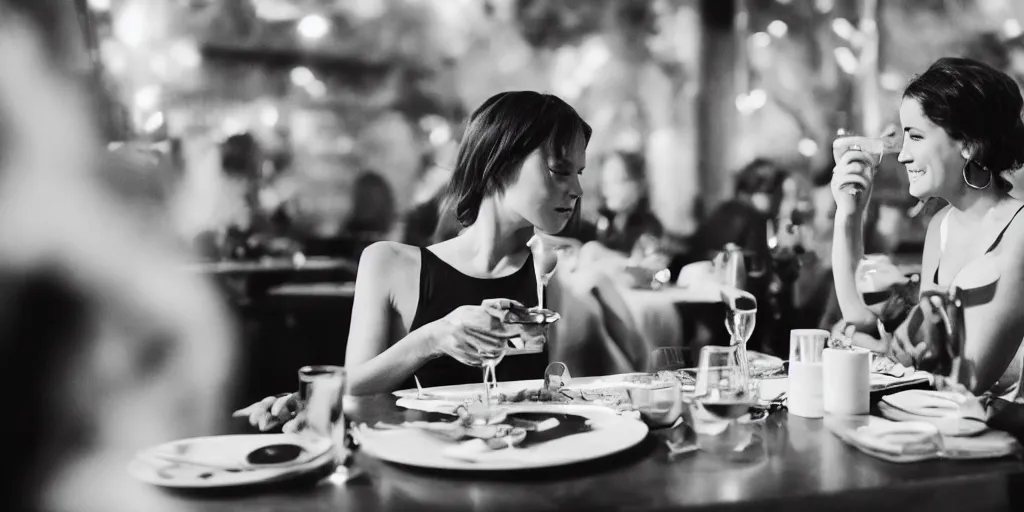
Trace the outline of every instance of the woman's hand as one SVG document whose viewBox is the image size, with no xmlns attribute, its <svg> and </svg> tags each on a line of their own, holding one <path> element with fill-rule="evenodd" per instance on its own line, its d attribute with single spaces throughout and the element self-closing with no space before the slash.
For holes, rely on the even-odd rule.
<svg viewBox="0 0 1024 512">
<path fill-rule="evenodd" d="M 479 306 L 462 306 L 456 309 L 443 318 L 431 324 L 432 334 L 430 338 L 433 352 L 437 355 L 447 355 L 466 365 L 480 366 L 485 356 L 501 353 L 510 339 L 519 338 L 529 344 L 542 343 L 546 341 L 546 326 L 529 324 L 507 324 L 502 321 L 507 310 L 512 306 L 525 307 L 519 302 L 507 299 L 487 299 Z"/>
<path fill-rule="evenodd" d="M 296 418 L 300 408 L 298 393 L 287 393 L 268 397 L 245 408 L 235 411 L 231 416 L 236 417 L 247 417 L 251 426 L 257 427 L 262 431 L 267 431 L 282 425 L 285 432 L 294 432 L 298 425 Z"/>
<path fill-rule="evenodd" d="M 834 169 L 831 184 L 832 193 L 837 205 L 836 217 L 842 217 L 862 216 L 872 193 L 874 172 L 869 155 L 863 151 L 855 150 L 847 150 L 839 159 Z M 859 187 L 862 191 L 853 193 L 850 189 L 842 188 L 848 185 Z"/>
</svg>

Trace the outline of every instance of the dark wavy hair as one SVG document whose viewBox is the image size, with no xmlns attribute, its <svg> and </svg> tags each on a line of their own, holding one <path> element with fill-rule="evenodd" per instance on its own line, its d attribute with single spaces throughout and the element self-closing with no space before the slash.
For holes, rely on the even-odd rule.
<svg viewBox="0 0 1024 512">
<path fill-rule="evenodd" d="M 444 212 L 454 211 L 460 225 L 468 226 L 476 221 L 483 198 L 499 193 L 516 180 L 524 160 L 534 151 L 539 149 L 545 157 L 563 158 L 576 137 L 583 135 L 585 144 L 589 143 L 592 129 L 573 108 L 556 96 L 529 91 L 513 91 L 500 93 L 488 99 L 470 115 L 459 149 L 453 173 L 447 188 Z"/>
<path fill-rule="evenodd" d="M 998 175 L 1001 171 L 1019 168 L 1024 162 L 1024 123 L 1020 117 L 1024 102 L 1019 87 L 1010 76 L 982 62 L 964 58 L 942 58 L 935 62 L 923 73 L 912 80 L 906 88 L 903 97 L 917 100 L 926 116 L 955 140 L 965 142 L 975 148 L 974 161 L 990 172 L 997 183 L 1005 187 L 1009 185 Z"/>
</svg>

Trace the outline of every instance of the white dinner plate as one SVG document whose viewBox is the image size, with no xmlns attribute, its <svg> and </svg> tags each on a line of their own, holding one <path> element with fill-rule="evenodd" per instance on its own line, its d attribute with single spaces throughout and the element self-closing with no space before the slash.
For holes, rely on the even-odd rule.
<svg viewBox="0 0 1024 512">
<path fill-rule="evenodd" d="M 129 473 L 141 481 L 158 486 L 176 488 L 207 488 L 230 487 L 269 483 L 290 478 L 320 469 L 327 464 L 333 464 L 330 440 L 311 438 L 294 434 L 255 434 L 215 436 L 185 439 L 162 444 L 139 451 L 128 466 Z M 246 462 L 246 456 L 255 449 L 275 444 L 296 444 L 303 448 L 302 454 L 294 462 L 273 466 L 252 466 Z"/>
<path fill-rule="evenodd" d="M 520 447 L 492 450 L 486 448 L 480 440 L 458 443 L 446 440 L 415 428 L 377 429 L 362 424 L 353 427 L 353 433 L 364 453 L 387 462 L 432 469 L 482 471 L 508 471 L 559 466 L 597 459 L 631 448 L 644 440 L 649 428 L 639 420 L 619 415 L 610 410 L 596 407 L 583 407 L 571 405 L 523 405 L 508 413 L 533 412 L 576 415 L 585 418 L 589 423 L 589 431 L 569 435 L 527 447 Z"/>
</svg>

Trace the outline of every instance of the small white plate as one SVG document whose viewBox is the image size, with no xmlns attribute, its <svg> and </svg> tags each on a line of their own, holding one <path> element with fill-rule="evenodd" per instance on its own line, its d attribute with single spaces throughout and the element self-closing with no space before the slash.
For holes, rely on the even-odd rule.
<svg viewBox="0 0 1024 512">
<path fill-rule="evenodd" d="M 329 440 L 311 438 L 294 434 L 256 434 L 252 435 L 232 435 L 203 437 L 179 440 L 140 450 L 128 466 L 128 472 L 135 478 L 153 485 L 175 488 L 211 488 L 241 486 L 266 483 L 285 479 L 315 470 L 333 462 L 330 451 L 331 445 Z M 294 444 L 303 447 L 303 452 L 297 460 L 286 464 L 270 466 L 252 466 L 246 463 L 246 456 L 255 449 L 276 444 Z M 196 462 L 188 463 L 183 460 Z"/>
<path fill-rule="evenodd" d="M 581 416 L 590 421 L 590 431 L 569 435 L 525 448 L 513 448 L 498 450 L 476 449 L 480 441 L 472 441 L 465 445 L 445 440 L 414 428 L 378 430 L 362 424 L 353 428 L 353 434 L 357 438 L 364 453 L 384 461 L 418 467 L 451 470 L 486 471 L 508 471 L 559 466 L 601 458 L 633 447 L 644 440 L 649 428 L 641 421 L 622 416 L 602 408 L 567 405 L 535 405 L 515 408 L 514 412 L 543 412 Z"/>
</svg>

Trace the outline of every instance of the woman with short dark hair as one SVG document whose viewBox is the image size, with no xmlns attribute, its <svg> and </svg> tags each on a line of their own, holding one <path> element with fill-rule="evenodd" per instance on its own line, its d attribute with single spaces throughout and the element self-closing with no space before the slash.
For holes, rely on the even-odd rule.
<svg viewBox="0 0 1024 512">
<path fill-rule="evenodd" d="M 500 319 L 511 304 L 538 306 L 535 265 L 527 243 L 537 230 L 547 233 L 560 233 L 575 216 L 582 193 L 579 177 L 586 164 L 585 150 L 592 131 L 573 108 L 555 96 L 526 91 L 500 93 L 486 100 L 470 117 L 447 191 L 449 208 L 465 229 L 452 239 L 423 248 L 392 242 L 379 242 L 367 248 L 360 261 L 346 358 L 352 394 L 369 394 L 413 386 L 414 374 L 424 386 L 479 382 L 482 356 L 504 344 L 508 337 L 544 338 L 543 328 L 503 324 Z M 501 381 L 539 377 L 549 361 L 545 352 L 508 358 L 496 369 Z M 250 422 L 266 429 L 276 424 L 287 400 L 270 397 L 251 409 Z"/>
<path fill-rule="evenodd" d="M 1024 125 L 1020 116 L 1024 102 L 1017 84 L 1005 74 L 985 64 L 968 59 L 944 58 L 937 61 L 907 85 L 900 110 L 904 144 L 898 158 L 908 171 L 910 194 L 919 199 L 941 198 L 950 204 L 934 216 L 927 230 L 922 264 L 921 291 L 927 293 L 956 287 L 968 290 L 995 284 L 993 294 L 964 303 L 965 334 L 960 375 L 953 376 L 971 392 L 1020 400 L 1021 342 L 1024 337 L 1024 316 L 1019 313 L 1024 297 L 1024 203 L 1011 197 L 1001 173 L 1024 165 Z M 865 305 L 855 286 L 855 268 L 863 256 L 863 214 L 871 194 L 873 171 L 870 166 L 878 161 L 861 151 L 851 150 L 840 156 L 831 183 L 837 206 L 834 235 L 833 262 L 836 290 L 845 320 L 864 332 L 875 333 L 878 319 Z M 912 344 L 921 315 L 912 315 L 896 330 L 894 341 Z M 858 343 L 880 351 L 890 350 L 893 345 L 857 336 Z M 839 188 L 852 183 L 864 187 L 864 192 L 853 194 Z"/>
<path fill-rule="evenodd" d="M 602 200 L 596 232 L 596 239 L 607 248 L 625 254 L 630 254 L 641 237 L 647 235 L 659 240 L 663 234 L 663 226 L 650 207 L 645 159 L 638 153 L 617 151 L 612 153 L 605 158 L 601 167 L 601 188 Z"/>
</svg>

